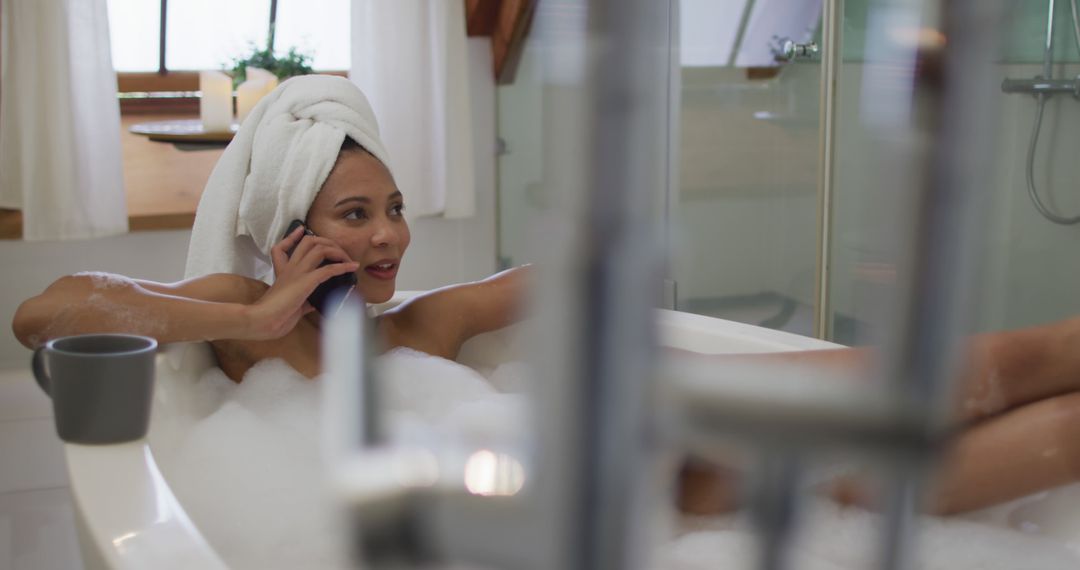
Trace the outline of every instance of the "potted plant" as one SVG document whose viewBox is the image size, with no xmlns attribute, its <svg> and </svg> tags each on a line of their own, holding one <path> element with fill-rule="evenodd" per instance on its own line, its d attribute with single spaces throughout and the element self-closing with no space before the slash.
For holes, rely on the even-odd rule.
<svg viewBox="0 0 1080 570">
<path fill-rule="evenodd" d="M 264 69 L 275 74 L 280 81 L 289 77 L 315 73 L 311 66 L 312 55 L 300 52 L 296 47 L 290 47 L 285 55 L 275 56 L 271 48 L 260 49 L 252 43 L 250 54 L 244 57 L 232 59 L 232 73 L 234 89 L 246 80 L 246 71 L 249 66 Z"/>
</svg>

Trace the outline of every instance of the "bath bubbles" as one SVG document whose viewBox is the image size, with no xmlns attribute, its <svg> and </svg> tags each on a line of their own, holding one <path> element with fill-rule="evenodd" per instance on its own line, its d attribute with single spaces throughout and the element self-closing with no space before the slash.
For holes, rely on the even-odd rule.
<svg viewBox="0 0 1080 570">
<path fill-rule="evenodd" d="M 161 446 L 156 436 L 154 452 L 171 487 L 190 517 L 231 568 L 347 568 L 345 557 L 338 548 L 349 525 L 339 519 L 326 487 L 319 436 L 320 381 L 307 379 L 278 359 L 253 366 L 239 386 L 231 383 L 215 368 L 199 379 L 199 393 L 181 406 L 189 416 L 187 423 L 176 422 L 175 436 Z M 393 442 L 427 443 L 439 448 L 492 449 L 510 445 L 526 436 L 526 406 L 521 393 L 530 378 L 528 367 L 518 362 L 497 362 L 488 355 L 481 368 L 487 376 L 461 364 L 406 349 L 395 349 L 376 360 L 388 431 Z M 923 570 L 1066 570 L 1080 567 L 1079 557 L 1060 541 L 1022 533 L 978 520 L 921 518 L 917 526 L 920 551 L 915 568 Z M 809 500 L 792 555 L 796 568 L 814 570 L 860 570 L 874 565 L 880 540 L 880 516 L 866 511 L 840 507 L 823 500 Z M 719 517 L 683 519 L 668 540 L 659 545 L 649 568 L 675 570 L 752 567 L 757 551 L 752 528 L 744 514 Z"/>
<path fill-rule="evenodd" d="M 1080 520 L 1076 517 L 1080 509 L 1080 485 L 1075 483 L 1026 497 L 989 510 L 992 514 L 995 510 L 1008 526 L 1026 533 L 1059 541 L 1066 543 L 1072 551 L 1080 553 Z"/>
<path fill-rule="evenodd" d="M 105 289 L 120 288 L 134 284 L 132 280 L 126 277 L 119 275 L 93 271 L 75 273 L 73 276 L 78 277 L 88 277 L 95 289 Z"/>
<path fill-rule="evenodd" d="M 396 348 L 379 359 L 380 396 L 387 411 L 388 431 L 396 441 L 442 449 L 448 446 L 506 448 L 521 440 L 525 405 L 521 395 L 500 393 L 491 381 L 473 369 L 458 363 L 405 348 Z"/>
<path fill-rule="evenodd" d="M 166 327 L 162 312 L 156 309 L 136 308 L 126 304 L 114 302 L 100 292 L 95 290 L 80 303 L 76 303 L 63 310 L 51 326 L 57 326 L 66 320 L 70 322 L 85 318 L 85 315 L 93 315 L 93 318 L 104 320 L 117 329 L 134 334 L 141 334 L 155 337 L 165 331 Z"/>
<path fill-rule="evenodd" d="M 653 570 L 701 570 L 754 568 L 758 558 L 759 546 L 754 535 L 747 531 L 728 530 L 724 531 L 693 532 L 682 536 L 660 547 Z M 801 570 L 846 570 L 846 568 L 803 552 L 798 552 L 791 558 L 797 561 L 792 567 Z"/>
<path fill-rule="evenodd" d="M 976 382 L 970 389 L 970 393 L 964 401 L 964 411 L 973 416 L 988 416 L 1006 407 L 1007 401 L 1002 390 L 999 373 L 993 369 L 981 382 Z"/>
<path fill-rule="evenodd" d="M 143 308 L 134 308 L 126 303 L 117 303 L 110 299 L 110 291 L 131 285 L 134 281 L 122 276 L 96 272 L 74 273 L 74 277 L 87 277 L 93 286 L 85 297 L 72 299 L 57 309 L 53 318 L 44 328 L 38 337 L 30 339 L 32 345 L 36 346 L 44 339 L 54 338 L 72 330 L 102 330 L 101 326 L 107 326 L 111 330 L 157 337 L 166 330 L 166 321 L 163 313 L 159 310 Z"/>
<path fill-rule="evenodd" d="M 232 381 L 220 368 L 212 367 L 200 378 L 195 390 L 191 390 L 187 392 L 190 398 L 185 408 L 194 418 L 199 419 L 207 417 L 219 408 L 224 400 L 238 390 L 239 385 Z"/>
<path fill-rule="evenodd" d="M 248 371 L 240 385 L 230 383 L 216 367 L 203 375 L 193 398 L 182 406 L 190 417 L 155 440 L 155 454 L 170 485 L 187 512 L 229 566 L 239 568 L 347 568 L 338 535 L 349 528 L 338 516 L 325 484 L 319 434 L 320 381 L 305 378 L 279 359 L 262 361 Z M 478 372 L 461 364 L 407 349 L 395 349 L 377 360 L 386 419 L 392 441 L 422 443 L 447 450 L 455 440 L 460 450 L 479 445 L 494 448 L 510 446 L 521 435 L 522 401 L 519 395 L 501 393 Z"/>
<path fill-rule="evenodd" d="M 514 393 L 522 393 L 526 390 L 529 380 L 532 376 L 529 366 L 523 362 L 507 362 L 497 366 L 488 377 L 493 386 L 501 392 Z"/>
<path fill-rule="evenodd" d="M 163 471 L 186 510 L 228 564 L 237 568 L 345 567 L 341 553 L 333 547 L 337 524 L 322 482 L 315 403 L 318 399 L 318 384 L 303 377 L 279 359 L 260 362 L 245 377 L 245 382 L 228 392 L 218 385 L 217 371 L 208 372 L 199 382 L 208 390 L 217 390 L 224 398 L 210 415 L 193 423 L 173 449 L 158 454 Z"/>
<path fill-rule="evenodd" d="M 382 380 L 380 395 L 384 399 L 382 403 L 391 412 L 409 412 L 418 414 L 426 421 L 439 424 L 453 409 L 448 403 L 475 400 L 496 392 L 488 381 L 476 371 L 458 363 L 405 348 L 396 348 L 378 360 L 378 375 Z"/>
<path fill-rule="evenodd" d="M 1080 558 L 1060 543 L 960 518 L 942 518 L 923 516 L 918 519 L 915 538 L 918 551 L 912 567 L 916 570 L 1063 570 L 1078 567 Z M 806 505 L 790 556 L 794 568 L 822 570 L 858 570 L 875 567 L 881 541 L 881 516 L 856 508 L 842 507 L 824 500 L 809 500 Z M 661 547 L 653 567 L 657 570 L 694 570 L 710 568 L 751 568 L 756 556 L 754 537 L 751 526 L 745 516 L 734 515 L 682 523 L 684 532 Z"/>
</svg>

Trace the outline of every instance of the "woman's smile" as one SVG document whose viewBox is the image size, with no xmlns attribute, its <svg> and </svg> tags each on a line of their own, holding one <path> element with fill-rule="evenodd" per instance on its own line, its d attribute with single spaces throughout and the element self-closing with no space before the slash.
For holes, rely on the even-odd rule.
<svg viewBox="0 0 1080 570">
<path fill-rule="evenodd" d="M 391 281 L 395 279 L 397 274 L 399 264 L 399 260 L 395 259 L 384 259 L 375 263 L 368 265 L 363 268 L 365 273 L 377 279 L 387 281 Z"/>
</svg>

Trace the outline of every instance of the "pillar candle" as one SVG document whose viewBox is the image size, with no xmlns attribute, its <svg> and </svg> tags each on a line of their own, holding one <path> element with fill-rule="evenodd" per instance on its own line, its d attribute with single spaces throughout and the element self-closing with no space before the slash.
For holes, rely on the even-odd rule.
<svg viewBox="0 0 1080 570">
<path fill-rule="evenodd" d="M 201 71 L 200 76 L 200 116 L 204 132 L 226 132 L 230 130 L 232 121 L 232 79 L 227 75 L 218 71 Z"/>
<path fill-rule="evenodd" d="M 246 78 L 249 80 L 261 80 L 265 82 L 265 92 L 268 93 L 278 86 L 278 78 L 271 72 L 262 68 L 252 67 L 248 67 L 246 71 Z"/>
<path fill-rule="evenodd" d="M 257 103 L 266 94 L 265 81 L 256 79 L 248 79 L 237 88 L 237 118 L 241 124 Z"/>
</svg>

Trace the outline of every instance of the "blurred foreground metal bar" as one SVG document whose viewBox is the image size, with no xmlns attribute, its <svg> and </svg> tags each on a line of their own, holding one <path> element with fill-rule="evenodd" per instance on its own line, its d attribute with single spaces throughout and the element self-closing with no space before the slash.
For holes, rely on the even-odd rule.
<svg viewBox="0 0 1080 570">
<path fill-rule="evenodd" d="M 557 372 L 559 378 L 543 378 L 541 384 L 562 386 L 559 394 L 543 399 L 539 412 L 548 425 L 536 427 L 544 434 L 538 476 L 558 481 L 563 495 L 546 497 L 549 505 L 558 506 L 554 523 L 566 555 L 561 568 L 580 570 L 644 568 L 648 562 L 655 511 L 650 505 L 659 498 L 653 479 L 656 404 L 653 400 L 656 344 L 653 308 L 661 288 L 660 232 L 656 225 L 656 194 L 664 191 L 668 176 L 663 163 L 668 154 L 666 130 L 670 44 L 668 3 L 651 0 L 589 0 L 588 23 L 581 76 L 568 69 L 557 70 L 550 89 L 583 97 L 579 103 L 551 110 L 566 130 L 553 130 L 551 145 L 567 145 L 572 139 L 585 141 L 583 150 L 550 149 L 562 159 L 545 165 L 545 178 L 560 179 L 553 170 L 571 170 L 571 178 L 551 191 L 561 193 L 557 215 L 574 221 L 553 268 L 560 278 L 547 281 L 539 312 L 557 314 L 539 332 L 551 342 L 548 362 L 535 365 Z M 574 117 L 575 106 L 583 115 Z M 557 431 L 551 422 L 563 424 Z"/>
<path fill-rule="evenodd" d="M 963 346 L 961 336 L 968 321 L 977 264 L 984 241 L 982 221 L 987 201 L 981 197 L 991 181 L 988 165 L 994 164 L 997 126 L 994 120 L 998 98 L 984 87 L 996 83 L 995 61 L 1002 28 L 1004 4 L 1001 0 L 939 0 L 923 3 L 924 15 L 932 9 L 939 24 L 923 27 L 919 37 L 934 37 L 933 31 L 940 30 L 941 45 L 919 47 L 912 100 L 917 107 L 924 100 L 930 108 L 923 112 L 916 111 L 915 136 L 931 140 L 925 159 L 928 174 L 916 203 L 916 222 L 909 242 L 912 261 L 909 281 L 886 363 L 886 378 L 912 431 L 921 434 L 925 444 L 908 463 L 902 454 L 894 464 L 894 501 L 887 513 L 883 569 L 900 570 L 910 567 L 913 556 L 911 525 L 922 480 L 939 452 L 953 420 L 956 379 L 960 371 Z"/>
<path fill-rule="evenodd" d="M 758 567 L 771 570 L 785 567 L 791 519 L 794 515 L 793 469 L 780 469 L 786 458 L 832 447 L 869 455 L 889 474 L 891 490 L 884 521 L 881 569 L 894 570 L 908 568 L 915 552 L 911 533 L 922 481 L 948 439 L 962 327 L 965 323 L 973 279 L 974 260 L 978 259 L 983 198 L 995 150 L 994 95 L 986 86 L 996 83 L 992 64 L 1001 27 L 1003 2 L 992 0 L 899 0 L 870 6 L 868 41 L 885 44 L 868 48 L 862 109 L 864 122 L 874 132 L 889 172 L 916 172 L 916 176 L 884 176 L 882 182 L 895 195 L 914 196 L 910 204 L 912 224 L 898 224 L 902 281 L 876 386 L 850 386 L 831 394 L 793 393 L 780 381 L 769 390 L 767 376 L 810 382 L 813 373 L 797 370 L 729 370 L 722 373 L 694 364 L 668 371 L 674 386 L 681 384 L 687 440 L 698 442 L 734 436 L 758 445 L 773 456 L 756 475 L 776 497 L 752 501 L 765 549 Z"/>
<path fill-rule="evenodd" d="M 524 459 L 527 469 L 525 487 L 514 497 L 471 496 L 451 480 L 461 475 L 440 470 L 440 482 L 375 480 L 366 473 L 417 468 L 422 456 L 405 451 L 367 449 L 351 477 L 361 557 L 364 568 L 404 568 L 444 562 L 476 563 L 493 568 L 587 570 L 640 568 L 648 563 L 653 512 L 645 506 L 661 495 L 652 489 L 653 386 L 655 354 L 653 307 L 660 290 L 660 249 L 653 208 L 667 178 L 662 160 L 667 156 L 665 130 L 670 45 L 667 3 L 653 0 L 566 0 L 539 5 L 535 32 L 545 54 L 545 183 L 552 193 L 554 224 L 547 227 L 553 259 L 541 267 L 534 365 L 537 375 L 533 425 L 536 438 Z"/>
<path fill-rule="evenodd" d="M 587 570 L 637 568 L 647 564 L 653 501 L 661 496 L 651 477 L 656 459 L 655 343 L 652 304 L 659 289 L 658 235 L 650 205 L 665 181 L 663 123 L 668 58 L 666 4 L 652 0 L 568 0 L 557 4 L 553 35 L 544 43 L 555 75 L 545 80 L 545 181 L 554 194 L 556 224 L 549 227 L 553 260 L 540 280 L 537 326 L 535 440 L 527 460 L 526 486 L 518 497 L 480 497 L 424 479 L 425 454 L 406 451 L 369 454 L 360 473 L 407 473 L 406 478 L 390 482 L 357 475 L 356 503 L 368 567 L 395 568 L 442 562 L 473 562 L 502 568 Z M 886 58 L 868 63 L 887 68 L 895 80 L 864 96 L 885 95 L 863 106 L 865 122 L 877 132 L 885 160 L 917 177 L 882 178 L 897 194 L 914 195 L 905 243 L 906 271 L 877 385 L 785 393 L 783 379 L 814 374 L 804 370 L 725 370 L 685 363 L 664 370 L 673 393 L 682 400 L 682 437 L 701 445 L 733 435 L 760 446 L 764 453 L 753 514 L 763 535 L 760 568 L 775 570 L 788 566 L 800 459 L 823 448 L 842 448 L 872 456 L 895 477 L 884 530 L 881 568 L 903 570 L 913 554 L 911 526 L 921 481 L 949 436 L 952 380 L 977 250 L 982 191 L 994 148 L 990 90 L 1002 6 L 998 0 L 902 0 L 870 8 Z M 587 14 L 587 31 L 566 40 L 557 29 L 574 10 Z M 540 4 L 537 25 L 544 28 L 545 9 Z"/>
</svg>

